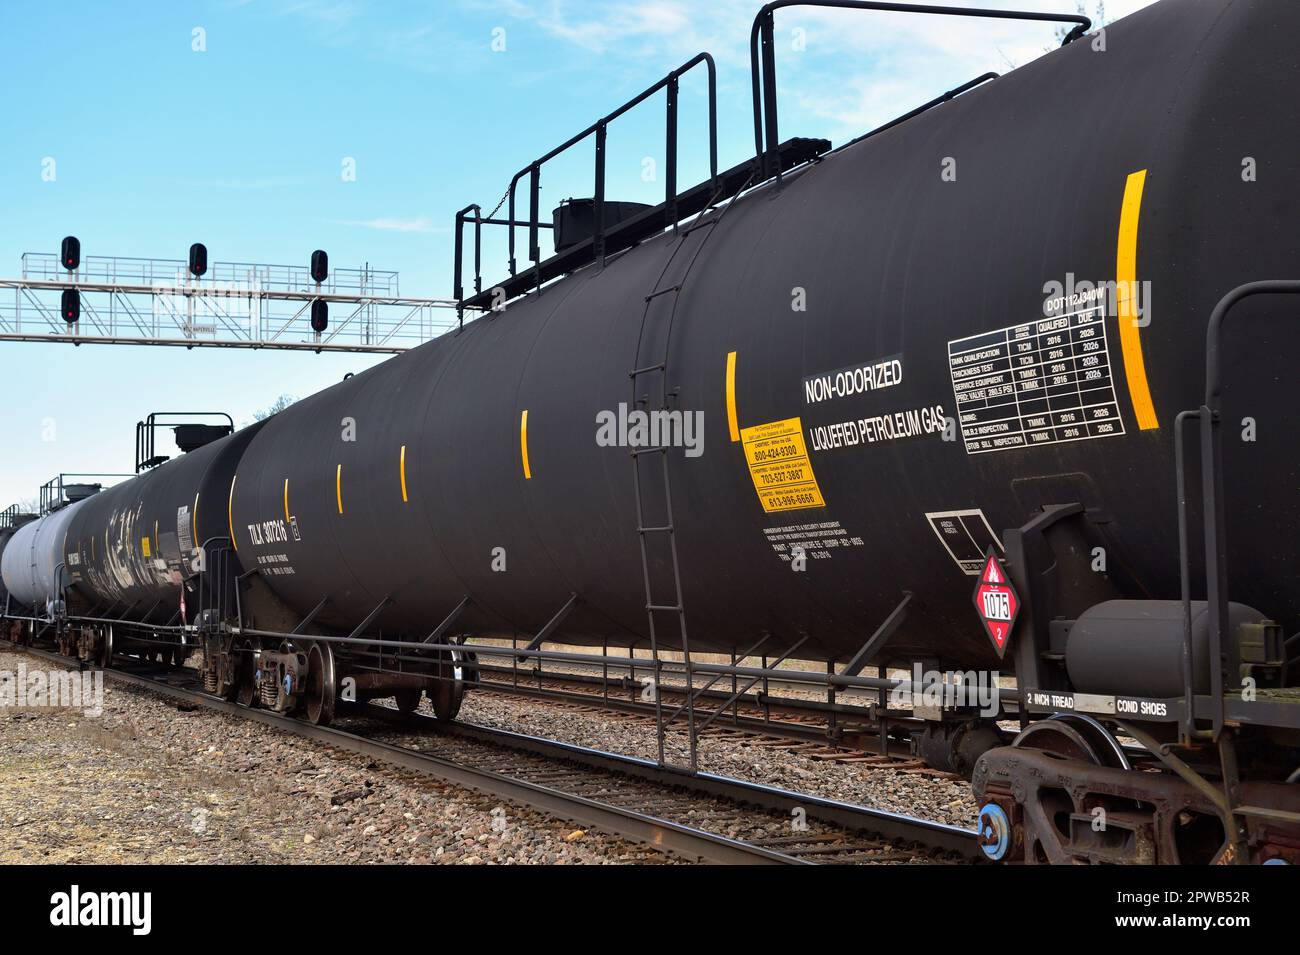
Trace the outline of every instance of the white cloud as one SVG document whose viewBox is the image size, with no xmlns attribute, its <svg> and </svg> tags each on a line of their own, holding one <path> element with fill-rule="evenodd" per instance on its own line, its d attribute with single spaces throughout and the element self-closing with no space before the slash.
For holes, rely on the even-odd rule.
<svg viewBox="0 0 1300 955">
<path fill-rule="evenodd" d="M 942 93 L 986 72 L 1008 73 L 1059 46 L 1059 37 L 1072 25 L 1043 22 L 794 7 L 777 12 L 778 75 L 780 99 L 804 114 L 833 124 L 833 128 L 816 131 L 838 142 L 888 121 Z M 960 5 L 1045 13 L 1074 13 L 1078 5 L 1060 0 L 981 0 Z M 1112 22 L 1156 1 L 1152 0 L 1112 0 L 1104 5 L 1106 21 Z M 800 55 L 783 54 L 782 45 L 796 26 L 806 30 L 807 49 Z M 1096 19 L 1098 0 L 1086 0 L 1086 13 Z"/>
<path fill-rule="evenodd" d="M 636 3 L 590 5 L 563 0 L 498 0 L 495 6 L 509 16 L 533 22 L 544 31 L 591 52 L 643 57 L 684 57 L 706 49 L 718 56 L 747 37 L 749 24 L 761 3 L 757 0 L 718 0 L 706 4 L 669 0 L 646 0 Z"/>
<path fill-rule="evenodd" d="M 364 220 L 335 220 L 337 224 L 348 226 L 365 228 L 383 231 L 410 233 L 426 233 L 446 231 L 445 227 L 435 227 L 431 219 L 427 217 L 400 218 L 396 217 L 377 217 Z"/>
<path fill-rule="evenodd" d="M 362 11 L 356 3 L 349 0 L 279 0 L 272 5 L 273 12 L 279 15 L 287 15 L 296 16 L 319 26 L 333 30 L 340 30 L 349 27 Z"/>
<path fill-rule="evenodd" d="M 776 38 L 781 101 L 811 116 L 838 125 L 833 137 L 864 131 L 988 70 L 1004 73 L 1045 53 L 1056 44 L 1053 23 L 847 10 L 795 6 L 776 12 Z M 714 0 L 708 3 L 650 0 L 635 4 L 590 4 L 566 0 L 496 0 L 493 6 L 510 17 L 530 21 L 553 36 L 589 52 L 629 60 L 651 61 L 663 73 L 679 60 L 702 50 L 710 50 L 724 69 L 719 83 L 744 99 L 749 86 L 750 28 L 762 0 Z M 1075 12 L 1074 0 L 948 0 L 950 5 L 1041 12 Z M 1112 22 L 1156 1 L 1150 0 L 1107 0 L 1104 15 Z M 796 53 L 791 48 L 795 28 L 803 30 L 807 49 Z M 1088 11 L 1095 13 L 1099 0 L 1085 0 Z"/>
</svg>

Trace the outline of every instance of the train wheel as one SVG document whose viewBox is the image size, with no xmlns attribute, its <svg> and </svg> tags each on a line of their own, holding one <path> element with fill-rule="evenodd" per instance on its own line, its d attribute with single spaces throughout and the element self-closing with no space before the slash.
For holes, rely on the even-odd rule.
<svg viewBox="0 0 1300 955">
<path fill-rule="evenodd" d="M 102 641 L 98 658 L 98 662 L 101 668 L 107 668 L 111 666 L 114 652 L 113 644 L 114 634 L 112 625 L 109 625 L 104 628 Z"/>
<path fill-rule="evenodd" d="M 1032 723 L 1021 732 L 1011 744 L 1015 747 L 1037 749 L 1071 759 L 1075 759 L 1101 766 L 1130 770 L 1131 766 L 1122 748 L 1106 728 L 1093 718 L 1081 714 L 1059 713 L 1048 719 Z"/>
<path fill-rule="evenodd" d="M 1173 839 L 1161 819 L 1160 798 L 1154 801 L 1143 798 L 1143 773 L 1133 772 L 1129 755 L 1107 727 L 1093 717 L 1076 713 L 1060 713 L 1026 726 L 1009 747 L 989 752 L 994 765 L 1011 749 L 1041 753 L 1051 761 L 1036 758 L 1024 763 L 1014 756 L 1003 758 L 1003 765 L 1012 767 L 1005 781 L 1020 777 L 1011 793 L 1001 782 L 981 812 L 980 830 L 986 854 L 993 858 L 1002 855 L 1032 864 L 1131 863 L 1150 864 L 1179 858 L 1189 837 L 1177 831 L 1185 825 L 1196 825 L 1197 812 L 1173 810 Z M 1189 832 L 1199 851 L 1222 843 L 1222 831 L 1217 825 Z M 1115 786 L 1117 773 L 1133 778 L 1131 788 Z M 1120 821 L 1117 827 L 1107 828 L 1107 817 Z M 1010 800 L 1019 805 L 1018 817 Z"/>
<path fill-rule="evenodd" d="M 331 722 L 335 709 L 337 684 L 333 652 L 329 644 L 314 643 L 309 651 L 305 698 L 307 719 L 316 725 L 326 725 Z"/>
<path fill-rule="evenodd" d="M 409 714 L 414 712 L 418 708 L 421 697 L 421 690 L 417 688 L 411 689 L 401 689 L 396 692 L 395 697 L 397 708 L 402 714 Z"/>
<path fill-rule="evenodd" d="M 454 663 L 450 665 L 444 656 L 437 669 L 440 677 L 427 692 L 437 720 L 447 722 L 454 721 L 459 713 L 463 700 L 464 689 L 463 672 L 460 660 L 460 654 L 455 654 Z"/>
</svg>

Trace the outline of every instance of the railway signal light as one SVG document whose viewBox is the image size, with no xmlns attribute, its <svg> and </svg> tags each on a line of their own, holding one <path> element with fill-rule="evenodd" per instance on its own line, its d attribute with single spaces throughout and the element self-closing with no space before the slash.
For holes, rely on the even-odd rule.
<svg viewBox="0 0 1300 955">
<path fill-rule="evenodd" d="M 310 273 L 313 280 L 318 285 L 324 283 L 328 276 L 328 257 L 326 251 L 317 249 L 311 255 Z"/>
<path fill-rule="evenodd" d="M 74 288 L 67 288 L 62 291 L 61 306 L 61 314 L 67 324 L 71 325 L 79 321 L 80 309 L 79 292 Z"/>
<path fill-rule="evenodd" d="M 312 302 L 310 323 L 313 330 L 317 333 L 321 333 L 325 331 L 328 326 L 328 307 L 327 302 L 321 299 L 316 299 Z"/>
<path fill-rule="evenodd" d="M 193 243 L 189 250 L 189 272 L 196 278 L 200 278 L 206 273 L 208 265 L 208 255 L 206 247 L 201 243 Z"/>
<path fill-rule="evenodd" d="M 80 263 L 80 241 L 74 236 L 69 236 L 62 239 L 60 258 L 63 267 L 69 271 L 76 271 Z"/>
</svg>

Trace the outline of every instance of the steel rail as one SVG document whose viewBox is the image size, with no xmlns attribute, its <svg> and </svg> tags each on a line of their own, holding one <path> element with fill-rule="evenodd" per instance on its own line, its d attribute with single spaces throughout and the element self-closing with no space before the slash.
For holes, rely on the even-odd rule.
<svg viewBox="0 0 1300 955">
<path fill-rule="evenodd" d="M 805 809 L 808 818 L 893 841 L 917 843 L 938 851 L 955 853 L 971 860 L 983 858 L 976 831 L 735 778 L 662 765 L 648 759 L 607 752 L 577 745 L 459 721 L 439 731 L 471 740 L 519 749 L 629 775 L 666 786 L 676 786 L 788 815 L 792 809 Z M 436 722 L 432 717 L 415 714 L 402 719 Z"/>
</svg>

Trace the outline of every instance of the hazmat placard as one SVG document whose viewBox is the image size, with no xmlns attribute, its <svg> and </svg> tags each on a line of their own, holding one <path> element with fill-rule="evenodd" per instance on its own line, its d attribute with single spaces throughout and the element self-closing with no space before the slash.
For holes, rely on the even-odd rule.
<svg viewBox="0 0 1300 955">
<path fill-rule="evenodd" d="M 990 546 L 973 598 L 977 612 L 1000 659 L 1004 656 L 1011 631 L 1018 616 L 1020 604 L 1018 595 L 998 558 L 995 550 Z"/>
</svg>

